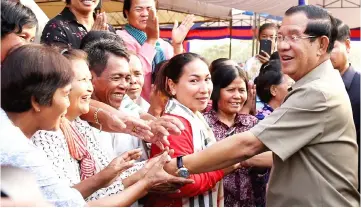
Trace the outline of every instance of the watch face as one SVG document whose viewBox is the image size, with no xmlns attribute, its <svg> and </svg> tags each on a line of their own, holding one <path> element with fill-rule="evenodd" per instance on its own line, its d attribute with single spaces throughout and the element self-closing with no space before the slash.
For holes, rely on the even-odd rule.
<svg viewBox="0 0 361 208">
<path fill-rule="evenodd" d="M 187 178 L 190 176 L 189 172 L 187 168 L 180 168 L 178 172 L 178 174 L 180 177 Z"/>
</svg>

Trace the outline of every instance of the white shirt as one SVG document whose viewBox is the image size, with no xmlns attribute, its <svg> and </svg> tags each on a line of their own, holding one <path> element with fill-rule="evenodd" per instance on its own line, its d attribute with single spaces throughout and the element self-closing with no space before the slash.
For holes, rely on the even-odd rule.
<svg viewBox="0 0 361 208">
<path fill-rule="evenodd" d="M 1 143 L 0 150 L 0 165 L 8 165 L 24 169 L 33 174 L 45 199 L 56 206 L 63 207 L 81 207 L 85 205 L 85 202 L 81 194 L 75 189 L 68 186 L 65 180 L 59 179 L 56 172 L 52 168 L 51 162 L 48 160 L 46 155 L 39 149 L 34 146 L 18 127 L 14 126 L 3 110 L 1 108 L 0 113 L 1 122 L 0 129 L 0 139 Z"/>
</svg>

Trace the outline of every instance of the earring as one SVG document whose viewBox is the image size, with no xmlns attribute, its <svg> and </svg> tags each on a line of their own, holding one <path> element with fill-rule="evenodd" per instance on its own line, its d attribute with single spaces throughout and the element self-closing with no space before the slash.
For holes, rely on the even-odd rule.
<svg viewBox="0 0 361 208">
<path fill-rule="evenodd" d="M 40 112 L 40 109 L 36 109 L 36 112 Z"/>
</svg>

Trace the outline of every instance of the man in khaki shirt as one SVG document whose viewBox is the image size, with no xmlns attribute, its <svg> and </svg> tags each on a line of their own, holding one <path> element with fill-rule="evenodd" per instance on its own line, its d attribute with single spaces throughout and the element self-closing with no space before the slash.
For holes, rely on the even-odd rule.
<svg viewBox="0 0 361 208">
<path fill-rule="evenodd" d="M 254 156 L 268 150 L 273 151 L 273 164 L 266 201 L 267 206 L 360 206 L 360 196 L 356 188 L 358 183 L 357 172 L 357 149 L 355 127 L 352 120 L 352 112 L 350 102 L 342 80 L 337 71 L 333 67 L 329 59 L 337 32 L 334 20 L 324 9 L 313 6 L 296 6 L 287 10 L 277 36 L 278 50 L 281 59 L 282 71 L 296 81 L 282 105 L 249 131 L 235 135 L 223 140 L 201 152 L 183 157 L 183 164 L 191 174 L 210 171 L 226 167 Z M 167 172 L 175 174 L 177 170 L 174 159 L 165 168 Z"/>
</svg>

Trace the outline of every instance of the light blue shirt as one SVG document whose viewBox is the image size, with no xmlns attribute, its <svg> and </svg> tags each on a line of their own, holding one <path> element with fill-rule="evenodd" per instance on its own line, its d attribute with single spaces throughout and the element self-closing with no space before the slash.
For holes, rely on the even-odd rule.
<svg viewBox="0 0 361 208">
<path fill-rule="evenodd" d="M 36 148 L 18 127 L 14 126 L 5 113 L 1 108 L 0 113 L 1 124 L 0 127 L 0 138 L 1 142 L 0 151 L 0 165 L 9 165 L 27 170 L 33 174 L 45 199 L 56 206 L 63 207 L 81 207 L 85 205 L 85 202 L 82 196 L 77 190 L 66 185 L 67 183 L 58 178 L 57 174 L 53 170 L 50 162 L 42 151 Z"/>
</svg>

